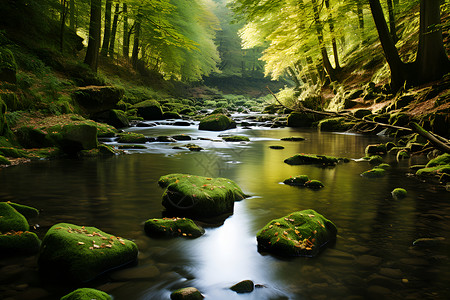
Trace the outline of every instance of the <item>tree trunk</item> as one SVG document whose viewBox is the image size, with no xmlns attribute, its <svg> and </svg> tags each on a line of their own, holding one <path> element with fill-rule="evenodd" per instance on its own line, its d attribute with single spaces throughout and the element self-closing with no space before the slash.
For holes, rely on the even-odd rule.
<svg viewBox="0 0 450 300">
<path fill-rule="evenodd" d="M 331 81 L 335 81 L 335 71 L 331 65 L 324 43 L 323 38 L 323 29 L 322 25 L 320 21 L 319 11 L 317 3 L 317 0 L 312 0 L 313 7 L 314 13 L 314 21 L 317 33 L 320 49 L 321 49 L 322 61 L 324 68 L 328 74 L 329 77 Z"/>
<path fill-rule="evenodd" d="M 364 31 L 364 20 L 363 7 L 363 3 L 360 1 L 358 1 L 356 2 L 357 6 L 357 12 L 359 24 L 359 28 L 363 31 Z"/>
<path fill-rule="evenodd" d="M 101 55 L 106 57 L 108 53 L 111 31 L 111 14 L 112 0 L 106 0 L 105 11 L 105 16 L 104 33 L 103 40 L 102 44 Z"/>
<path fill-rule="evenodd" d="M 112 58 L 114 57 L 114 53 L 115 43 L 117 28 L 120 6 L 120 5 L 118 2 L 115 7 L 114 18 L 113 20 L 111 34 L 110 43 L 108 51 L 108 55 Z"/>
<path fill-rule="evenodd" d="M 60 52 L 63 53 L 64 47 L 64 37 L 66 24 L 67 10 L 67 4 L 68 4 L 66 0 L 61 0 L 61 11 L 60 34 Z"/>
<path fill-rule="evenodd" d="M 69 5 L 69 9 L 70 13 L 69 18 L 69 27 L 74 31 L 76 31 L 75 11 L 75 0 L 70 0 Z"/>
<path fill-rule="evenodd" d="M 388 9 L 389 17 L 389 21 L 390 31 L 394 44 L 399 40 L 396 34 L 396 28 L 395 17 L 394 8 L 392 2 L 392 0 L 387 0 Z"/>
<path fill-rule="evenodd" d="M 139 51 L 140 33 L 140 28 L 141 26 L 139 18 L 141 18 L 138 16 L 134 26 L 135 27 L 134 34 L 134 41 L 132 53 L 132 64 L 135 69 L 137 67 Z"/>
<path fill-rule="evenodd" d="M 450 71 L 450 64 L 444 48 L 442 33 L 440 25 L 440 0 L 420 0 L 420 18 L 419 41 L 418 51 L 416 59 L 416 68 L 419 75 L 417 84 L 420 84 L 437 80 Z"/>
<path fill-rule="evenodd" d="M 126 58 L 130 57 L 129 56 L 129 42 L 128 23 L 128 18 L 127 5 L 125 2 L 123 5 L 123 49 L 123 56 Z"/>
<path fill-rule="evenodd" d="M 89 35 L 88 46 L 84 62 L 95 72 L 97 71 L 99 50 L 100 46 L 101 30 L 101 4 L 102 0 L 91 0 L 91 11 L 90 18 Z"/>
<path fill-rule="evenodd" d="M 330 10 L 330 5 L 329 0 L 325 0 L 325 4 L 328 11 L 329 11 L 328 22 L 329 27 L 331 35 L 332 35 L 332 42 L 333 52 L 335 64 L 335 69 L 338 70 L 340 69 L 338 52 L 337 47 L 337 45 L 334 30 L 334 23 L 333 19 L 332 14 L 329 10 Z"/>
</svg>

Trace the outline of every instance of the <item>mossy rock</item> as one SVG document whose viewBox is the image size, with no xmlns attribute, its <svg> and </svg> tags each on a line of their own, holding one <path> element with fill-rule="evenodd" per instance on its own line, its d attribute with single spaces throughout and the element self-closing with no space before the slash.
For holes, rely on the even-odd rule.
<svg viewBox="0 0 450 300">
<path fill-rule="evenodd" d="M 35 218 L 39 216 L 39 210 L 33 207 L 28 206 L 7 201 L 6 203 L 8 204 L 15 209 L 26 218 L 28 219 L 33 218 Z"/>
<path fill-rule="evenodd" d="M 134 105 L 133 108 L 137 109 L 137 112 L 138 116 L 144 118 L 144 120 L 162 120 L 163 118 L 163 113 L 160 104 L 155 100 L 146 100 L 141 102 Z"/>
<path fill-rule="evenodd" d="M 445 153 L 445 154 L 439 156 L 429 161 L 426 165 L 427 168 L 433 167 L 441 165 L 450 165 L 450 155 L 449 153 Z"/>
<path fill-rule="evenodd" d="M 122 98 L 124 94 L 124 90 L 120 88 L 111 86 L 87 86 L 78 88 L 72 95 L 72 96 L 87 114 L 92 115 L 97 113 L 115 108 L 117 104 Z"/>
<path fill-rule="evenodd" d="M 118 149 L 146 149 L 148 148 L 144 145 L 136 145 L 130 144 L 132 145 L 118 145 Z"/>
<path fill-rule="evenodd" d="M 285 147 L 280 145 L 270 145 L 269 148 L 272 149 L 280 150 L 285 149 Z"/>
<path fill-rule="evenodd" d="M 405 198 L 407 195 L 407 191 L 405 189 L 401 188 L 395 188 L 391 193 L 394 199 L 398 199 Z"/>
<path fill-rule="evenodd" d="M 9 160 L 4 157 L 5 156 L 0 155 L 0 165 L 10 165 L 11 163 Z"/>
<path fill-rule="evenodd" d="M 116 149 L 115 151 L 114 147 L 108 145 L 102 144 L 101 144 L 96 148 L 88 150 L 84 150 L 80 151 L 79 156 L 82 157 L 104 157 L 113 156 L 120 153 Z"/>
<path fill-rule="evenodd" d="M 113 298 L 104 292 L 96 289 L 88 288 L 80 288 L 62 297 L 60 300 L 110 300 Z"/>
<path fill-rule="evenodd" d="M 282 141 L 304 141 L 305 139 L 304 137 L 298 136 L 293 136 L 289 137 L 285 137 L 280 139 Z"/>
<path fill-rule="evenodd" d="M 375 168 L 379 168 L 387 170 L 391 168 L 391 165 L 390 165 L 386 163 L 383 163 L 379 165 Z"/>
<path fill-rule="evenodd" d="M 368 145 L 365 150 L 365 152 L 367 156 L 374 155 L 381 155 L 386 154 L 387 150 L 386 149 L 386 145 L 384 144 L 375 144 L 371 145 Z"/>
<path fill-rule="evenodd" d="M 17 67 L 13 53 L 8 49 L 1 47 L 0 48 L 0 81 L 4 81 L 15 84 L 17 81 L 16 75 Z"/>
<path fill-rule="evenodd" d="M 97 137 L 113 137 L 115 136 L 117 132 L 116 128 L 110 125 L 102 123 L 91 121 L 93 120 L 89 120 L 83 123 L 95 126 L 97 129 Z"/>
<path fill-rule="evenodd" d="M 306 175 L 297 175 L 299 176 L 292 177 L 284 180 L 283 183 L 287 185 L 296 186 L 304 186 L 306 182 L 307 182 L 310 180 L 308 176 Z"/>
<path fill-rule="evenodd" d="M 49 139 L 46 138 L 47 134 L 40 129 L 29 126 L 23 126 L 19 128 L 14 132 L 19 143 L 25 148 L 31 149 L 32 148 L 44 148 L 52 146 L 52 144 Z"/>
<path fill-rule="evenodd" d="M 170 137 L 175 140 L 180 141 L 192 140 L 192 136 L 191 138 L 190 136 L 183 134 L 179 135 L 175 135 Z"/>
<path fill-rule="evenodd" d="M 230 136 L 222 137 L 223 140 L 227 142 L 238 142 L 245 141 L 243 142 L 248 142 L 251 140 L 247 137 L 245 136 L 241 136 L 237 135 L 235 136 Z"/>
<path fill-rule="evenodd" d="M 36 234 L 28 231 L 11 231 L 0 235 L 0 253 L 13 254 L 34 254 L 38 252 L 40 248 L 41 242 Z"/>
<path fill-rule="evenodd" d="M 378 165 L 382 163 L 383 162 L 383 158 L 381 156 L 377 155 L 374 155 L 369 158 L 369 163 L 374 165 Z"/>
<path fill-rule="evenodd" d="M 27 219 L 12 206 L 6 202 L 0 202 L 0 232 L 5 233 L 11 231 L 28 231 L 30 228 Z"/>
<path fill-rule="evenodd" d="M 318 126 L 319 130 L 326 131 L 346 131 L 350 129 L 354 126 L 354 123 L 350 122 L 349 123 L 345 117 L 339 117 L 337 118 L 330 118 L 319 121 Z"/>
<path fill-rule="evenodd" d="M 191 219 L 175 217 L 174 218 L 152 219 L 147 220 L 144 225 L 144 229 L 147 235 L 154 237 L 179 237 L 179 236 L 191 238 L 195 238 L 199 237 L 205 233 L 204 229 L 195 224 Z"/>
<path fill-rule="evenodd" d="M 42 245 L 38 260 L 39 269 L 44 273 L 58 277 L 62 276 L 74 281 L 81 282 L 89 281 L 108 271 L 137 261 L 138 248 L 134 242 L 106 233 L 94 227 L 84 227 L 66 223 L 60 223 L 51 227 L 43 238 Z"/>
<path fill-rule="evenodd" d="M 6 157 L 18 158 L 22 158 L 23 157 L 27 158 L 30 156 L 24 150 L 16 148 L 17 147 L 0 147 L 0 155 L 2 155 Z"/>
<path fill-rule="evenodd" d="M 82 150 L 87 150 L 92 149 L 97 147 L 97 127 L 90 124 L 82 123 L 80 124 L 70 124 L 62 126 L 57 125 L 49 128 L 46 130 L 50 133 L 46 137 L 54 144 L 61 148 L 65 153 L 72 154 L 76 153 Z"/>
<path fill-rule="evenodd" d="M 142 143 L 140 144 L 145 143 L 147 142 L 147 138 L 142 134 L 130 132 L 126 132 L 128 133 L 122 133 L 118 134 L 118 138 L 117 142 L 122 143 L 132 143 L 130 144 L 138 143 L 136 144 Z"/>
<path fill-rule="evenodd" d="M 402 150 L 398 151 L 396 156 L 397 160 L 405 159 L 409 159 L 411 156 L 409 152 L 410 151 L 408 151 L 404 149 Z"/>
<path fill-rule="evenodd" d="M 185 287 L 187 288 L 182 288 L 175 291 L 171 293 L 170 298 L 172 300 L 201 300 L 205 297 L 196 288 L 192 287 Z"/>
<path fill-rule="evenodd" d="M 222 131 L 234 128 L 236 128 L 236 124 L 232 119 L 227 116 L 223 114 L 215 114 L 207 116 L 201 120 L 199 124 L 199 130 L 216 131 Z"/>
<path fill-rule="evenodd" d="M 125 112 L 121 110 L 113 109 L 107 111 L 95 114 L 93 117 L 97 122 L 105 123 L 112 126 L 117 129 L 122 128 L 129 127 L 130 123 Z"/>
<path fill-rule="evenodd" d="M 346 161 L 345 159 L 336 157 L 323 155 L 305 154 L 297 154 L 284 160 L 284 162 L 290 165 L 307 165 L 311 164 L 322 165 L 335 165 L 339 162 L 342 161 Z"/>
<path fill-rule="evenodd" d="M 318 180 L 310 180 L 308 181 L 304 184 L 306 188 L 307 187 L 313 189 L 320 189 L 324 187 L 323 183 Z"/>
<path fill-rule="evenodd" d="M 385 176 L 386 172 L 385 169 L 379 168 L 373 168 L 373 169 L 366 171 L 361 174 L 361 176 L 369 178 L 377 178 Z"/>
<path fill-rule="evenodd" d="M 244 280 L 238 283 L 237 283 L 230 287 L 230 289 L 238 293 L 249 293 L 253 291 L 255 286 L 253 281 L 249 280 Z"/>
<path fill-rule="evenodd" d="M 162 205 L 169 211 L 179 212 L 196 217 L 213 217 L 228 213 L 232 213 L 234 208 L 234 202 L 244 199 L 246 196 L 235 182 L 226 178 L 211 178 L 186 174 L 169 174 L 160 178 L 158 182 L 161 187 L 166 188 L 163 195 Z"/>
<path fill-rule="evenodd" d="M 421 169 L 419 169 L 416 173 L 417 176 L 433 176 L 438 175 L 440 176 L 444 174 L 449 174 L 450 176 L 450 164 L 446 165 L 438 165 L 433 167 L 429 167 Z"/>
<path fill-rule="evenodd" d="M 323 117 L 315 114 L 309 113 L 304 113 L 292 112 L 288 117 L 287 122 L 287 126 L 290 127 L 312 127 L 314 123 L 322 119 L 323 119 Z"/>
<path fill-rule="evenodd" d="M 181 116 L 176 112 L 164 112 L 162 118 L 166 120 L 169 119 L 181 119 Z"/>
<path fill-rule="evenodd" d="M 204 150 L 203 148 L 197 145 L 193 144 L 186 144 L 185 147 L 191 151 L 200 152 L 198 151 Z"/>
<path fill-rule="evenodd" d="M 281 256 L 307 256 L 312 257 L 317 255 L 322 247 L 336 239 L 337 229 L 333 223 L 320 214 L 310 209 L 292 213 L 282 218 L 273 220 L 261 229 L 257 234 L 258 249 L 264 251 L 268 251 Z"/>
</svg>

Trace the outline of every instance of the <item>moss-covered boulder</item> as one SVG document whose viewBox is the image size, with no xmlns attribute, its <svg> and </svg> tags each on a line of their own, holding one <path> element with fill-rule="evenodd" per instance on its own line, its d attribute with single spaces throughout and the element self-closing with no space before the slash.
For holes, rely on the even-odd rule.
<svg viewBox="0 0 450 300">
<path fill-rule="evenodd" d="M 163 195 L 162 204 L 167 210 L 177 212 L 196 217 L 204 218 L 217 216 L 228 213 L 232 213 L 234 208 L 234 202 L 244 199 L 246 196 L 235 182 L 226 178 L 211 178 L 186 174 L 169 174 L 160 178 L 158 182 L 161 187 L 166 188 Z"/>
<path fill-rule="evenodd" d="M 307 154 L 297 154 L 284 160 L 284 162 L 290 165 L 306 165 L 310 164 L 323 165 L 335 165 L 341 161 L 345 162 L 349 161 L 347 159 L 330 156 L 323 155 Z"/>
<path fill-rule="evenodd" d="M 285 141 L 304 141 L 305 139 L 304 137 L 298 136 L 292 136 L 290 137 L 285 137 L 280 139 L 280 140 Z"/>
<path fill-rule="evenodd" d="M 428 167 L 417 170 L 416 175 L 419 176 L 443 176 L 441 175 L 446 174 L 450 175 L 450 164 L 448 165 L 439 165 L 432 167 Z"/>
<path fill-rule="evenodd" d="M 427 168 L 442 165 L 450 165 L 450 155 L 449 153 L 445 153 L 445 154 L 439 156 L 429 161 L 426 165 Z"/>
<path fill-rule="evenodd" d="M 185 147 L 191 151 L 198 152 L 203 150 L 205 149 L 200 146 L 195 144 L 189 143 L 190 144 L 186 144 Z"/>
<path fill-rule="evenodd" d="M 11 163 L 8 159 L 1 155 L 0 156 L 0 165 L 10 165 Z"/>
<path fill-rule="evenodd" d="M 368 145 L 365 150 L 365 152 L 367 156 L 374 155 L 381 155 L 386 154 L 387 150 L 386 149 L 386 145 L 384 144 L 371 144 L 373 145 Z"/>
<path fill-rule="evenodd" d="M 101 112 L 109 110 L 115 108 L 117 103 L 121 100 L 124 94 L 124 90 L 120 88 L 111 86 L 87 86 L 85 87 L 81 87 L 74 91 L 72 96 L 86 113 L 92 115 Z"/>
<path fill-rule="evenodd" d="M 80 288 L 62 297 L 60 300 L 110 300 L 113 298 L 104 292 L 96 289 L 88 288 Z"/>
<path fill-rule="evenodd" d="M 238 293 L 249 293 L 253 291 L 255 286 L 253 281 L 249 280 L 244 280 L 238 283 L 237 283 L 230 287 L 230 289 Z"/>
<path fill-rule="evenodd" d="M 11 83 L 16 83 L 17 80 L 16 75 L 17 66 L 14 57 L 13 53 L 8 49 L 6 48 L 0 47 L 0 81 L 5 81 Z"/>
<path fill-rule="evenodd" d="M 172 139 L 179 141 L 183 141 L 192 140 L 192 137 L 188 135 L 182 134 L 178 135 L 171 136 Z"/>
<path fill-rule="evenodd" d="M 0 147 L 0 155 L 7 157 L 16 158 L 20 158 L 24 157 L 27 158 L 30 156 L 24 150 L 14 147 Z"/>
<path fill-rule="evenodd" d="M 0 232 L 5 233 L 11 231 L 28 231 L 30 228 L 27 219 L 13 207 L 9 203 L 5 202 L 0 202 Z"/>
<path fill-rule="evenodd" d="M 39 216 L 39 210 L 33 207 L 28 206 L 8 201 L 6 203 L 8 204 L 16 210 L 26 218 L 28 219 L 33 218 L 35 218 Z"/>
<path fill-rule="evenodd" d="M 348 122 L 346 118 L 344 117 L 338 117 L 336 118 L 329 118 L 321 120 L 318 124 L 318 128 L 323 131 L 346 131 L 352 128 L 355 124 L 352 122 Z"/>
<path fill-rule="evenodd" d="M 284 184 L 294 186 L 304 186 L 306 182 L 307 182 L 310 180 L 308 176 L 306 175 L 299 175 L 297 176 L 288 178 L 283 181 Z"/>
<path fill-rule="evenodd" d="M 147 235 L 154 237 L 177 237 L 179 236 L 191 238 L 195 238 L 199 237 L 205 233 L 204 229 L 196 224 L 191 219 L 185 218 L 173 217 L 175 218 L 151 219 L 147 220 L 144 225 L 144 229 Z"/>
<path fill-rule="evenodd" d="M 130 132 L 125 132 L 127 133 L 122 133 L 118 134 L 118 138 L 117 142 L 122 143 L 129 143 L 133 144 L 135 143 L 140 144 L 145 143 L 147 142 L 147 138 L 142 134 Z"/>
<path fill-rule="evenodd" d="M 303 113 L 296 112 L 292 112 L 288 117 L 287 122 L 287 126 L 290 127 L 312 127 L 314 123 L 319 121 L 319 120 L 323 119 L 323 117 L 316 114 L 311 113 L 307 113 L 301 112 Z"/>
<path fill-rule="evenodd" d="M 92 149 L 88 150 L 83 150 L 79 152 L 79 156 L 82 157 L 108 157 L 116 155 L 121 153 L 120 151 L 109 145 L 103 144 L 99 144 L 97 148 Z"/>
<path fill-rule="evenodd" d="M 155 100 L 146 100 L 141 102 L 134 105 L 133 108 L 137 109 L 137 113 L 139 117 L 141 117 L 145 120 L 162 120 L 163 118 L 163 113 L 160 104 Z"/>
<path fill-rule="evenodd" d="M 206 117 L 201 120 L 199 124 L 199 130 L 218 131 L 228 130 L 229 129 L 236 128 L 236 124 L 232 119 L 227 116 L 223 114 L 214 114 Z"/>
<path fill-rule="evenodd" d="M 316 256 L 324 245 L 335 240 L 337 233 L 337 228 L 332 222 L 320 214 L 313 210 L 302 210 L 304 211 L 295 212 L 281 218 L 273 220 L 261 229 L 257 234 L 257 241 L 259 250 L 271 252 L 278 255 L 287 256 Z"/>
<path fill-rule="evenodd" d="M 164 112 L 162 118 L 166 120 L 169 119 L 181 119 L 181 116 L 176 112 Z"/>
<path fill-rule="evenodd" d="M 377 166 L 377 168 L 379 168 L 387 170 L 391 168 L 391 165 L 390 165 L 386 163 L 383 163 Z"/>
<path fill-rule="evenodd" d="M 222 137 L 223 140 L 227 142 L 241 142 L 241 141 L 245 142 L 249 142 L 251 140 L 248 137 L 244 136 L 234 135 L 236 136 L 228 136 Z"/>
<path fill-rule="evenodd" d="M 408 159 L 411 157 L 410 152 L 405 149 L 398 151 L 396 156 L 397 160 Z"/>
<path fill-rule="evenodd" d="M 113 109 L 107 111 L 95 114 L 92 118 L 98 122 L 105 123 L 114 127 L 118 129 L 121 128 L 129 127 L 130 123 L 125 112 L 121 110 Z"/>
<path fill-rule="evenodd" d="M 307 181 L 304 185 L 306 187 L 313 189 L 320 189 L 324 187 L 324 185 L 321 181 L 317 180 L 311 180 Z"/>
<path fill-rule="evenodd" d="M 172 300 L 202 300 L 204 297 L 200 292 L 199 290 L 193 287 L 185 287 L 187 288 L 182 288 L 175 291 L 171 293 L 170 298 Z"/>
<path fill-rule="evenodd" d="M 89 124 L 81 123 L 83 124 L 70 124 L 62 126 L 58 125 L 49 128 L 47 138 L 55 145 L 61 148 L 64 152 L 69 154 L 76 153 L 82 150 L 87 150 L 92 149 L 97 147 L 97 130 L 96 126 Z"/>
<path fill-rule="evenodd" d="M 378 165 L 382 163 L 383 162 L 383 158 L 381 156 L 377 155 L 374 155 L 369 158 L 369 163 L 374 165 Z"/>
<path fill-rule="evenodd" d="M 366 171 L 361 174 L 362 177 L 373 178 L 377 178 L 385 176 L 386 172 L 385 169 L 379 168 L 373 168 L 373 169 Z"/>
<path fill-rule="evenodd" d="M 52 144 L 50 140 L 46 138 L 47 134 L 43 131 L 37 128 L 30 126 L 22 126 L 15 131 L 16 138 L 22 147 L 30 149 L 35 148 L 44 148 L 52 146 Z"/>
<path fill-rule="evenodd" d="M 138 250 L 134 242 L 106 233 L 94 227 L 87 227 L 64 223 L 60 223 L 51 227 L 43 238 L 42 245 L 38 260 L 39 268 L 41 272 L 58 277 L 62 276 L 74 281 L 83 282 L 90 281 L 103 273 L 116 268 L 135 262 L 137 258 Z"/>
<path fill-rule="evenodd" d="M 28 231 L 10 231 L 0 235 L 0 253 L 7 254 L 34 254 L 38 252 L 40 248 L 41 242 L 36 234 Z"/>
<path fill-rule="evenodd" d="M 391 193 L 394 199 L 398 199 L 405 198 L 407 195 L 407 191 L 405 189 L 401 188 L 395 188 Z"/>
</svg>

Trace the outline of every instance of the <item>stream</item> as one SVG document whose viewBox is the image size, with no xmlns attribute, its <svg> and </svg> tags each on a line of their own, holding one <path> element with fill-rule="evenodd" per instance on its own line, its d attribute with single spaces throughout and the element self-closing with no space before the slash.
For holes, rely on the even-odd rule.
<svg viewBox="0 0 450 300">
<path fill-rule="evenodd" d="M 111 272 L 86 285 L 106 291 L 117 299 L 169 299 L 172 290 L 193 285 L 208 299 L 378 299 L 448 299 L 450 292 L 450 204 L 448 194 L 443 188 L 408 175 L 411 165 L 427 163 L 425 156 L 397 162 L 394 156 L 386 156 L 384 161 L 393 165 L 384 178 L 371 179 L 360 177 L 361 173 L 372 168 L 368 162 L 354 160 L 363 157 L 366 145 L 392 140 L 386 137 L 324 132 L 307 129 L 253 127 L 249 129 L 238 128 L 224 132 L 198 131 L 196 125 L 178 127 L 163 123 L 154 127 L 133 127 L 126 130 L 152 137 L 186 134 L 197 140 L 172 143 L 148 142 L 145 150 L 128 150 L 129 154 L 106 158 L 44 160 L 0 170 L 0 201 L 12 201 L 41 209 L 40 217 L 33 221 L 40 239 L 52 225 L 61 222 L 97 227 L 103 231 L 135 241 L 140 249 L 137 266 Z M 196 239 L 152 239 L 145 235 L 143 224 L 147 219 L 162 217 L 161 198 L 163 191 L 157 184 L 159 177 L 171 173 L 187 173 L 204 176 L 229 178 L 235 181 L 250 198 L 235 203 L 234 213 L 219 227 L 206 227 L 206 235 Z M 314 209 L 336 224 L 338 231 L 337 241 L 314 258 L 282 258 L 257 251 L 256 234 L 268 221 L 302 209 Z M 20 257 L 0 257 L 0 299 L 57 299 L 78 287 L 69 283 L 55 283 L 38 276 L 36 256 Z M 283 163 L 284 159 L 297 153 L 325 154 L 353 159 L 334 167 L 292 166 Z M 321 191 L 283 185 L 282 180 L 302 173 L 319 180 L 326 186 Z M 261 286 L 247 294 L 237 294 L 229 289 L 231 285 L 249 278 Z M 249 137 L 251 142 L 229 143 L 221 141 L 219 134 L 237 134 Z M 446 239 L 426 247 L 412 246 L 415 239 L 442 237 Z M 181 146 L 187 143 L 194 143 L 206 149 L 199 152 L 172 149 L 174 145 Z M 409 193 L 405 199 L 394 200 L 390 192 L 397 187 L 405 188 Z M 299 142 L 279 141 L 288 136 L 302 136 L 307 140 Z M 283 150 L 270 149 L 269 145 L 283 145 Z"/>
</svg>

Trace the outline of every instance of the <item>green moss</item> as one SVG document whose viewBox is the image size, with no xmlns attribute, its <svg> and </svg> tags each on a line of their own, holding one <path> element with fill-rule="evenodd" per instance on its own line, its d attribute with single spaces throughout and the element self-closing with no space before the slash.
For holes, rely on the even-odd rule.
<svg viewBox="0 0 450 300">
<path fill-rule="evenodd" d="M 283 183 L 287 185 L 298 186 L 304 186 L 307 181 L 309 181 L 309 177 L 306 175 L 297 175 L 299 176 L 292 177 L 284 180 Z"/>
<path fill-rule="evenodd" d="M 5 157 L 20 158 L 24 157 L 27 158 L 28 156 L 28 155 L 24 150 L 15 148 L 16 147 L 0 147 L 0 155 L 7 156 Z"/>
<path fill-rule="evenodd" d="M 17 254 L 34 254 L 38 252 L 40 248 L 41 242 L 35 233 L 27 231 L 22 231 L 14 232 L 16 231 L 11 231 L 4 234 L 0 234 L 0 253 Z"/>
<path fill-rule="evenodd" d="M 450 164 L 446 165 L 439 165 L 432 167 L 420 169 L 416 172 L 416 175 L 421 176 L 431 176 L 444 174 L 450 174 Z"/>
<path fill-rule="evenodd" d="M 119 144 L 118 149 L 146 149 L 148 148 L 144 145 L 120 145 Z"/>
<path fill-rule="evenodd" d="M 82 150 L 87 150 L 92 149 L 97 147 L 97 127 L 93 125 L 86 123 L 77 124 L 57 125 L 48 128 L 47 131 L 48 132 L 47 139 L 54 145 L 58 146 L 63 151 L 69 154 L 73 154 L 78 152 Z"/>
<path fill-rule="evenodd" d="M 181 135 L 175 135 L 170 137 L 173 138 L 175 140 L 180 141 L 184 141 L 191 140 L 193 139 L 189 136 L 184 134 L 179 134 Z"/>
<path fill-rule="evenodd" d="M 426 166 L 427 168 L 442 165 L 450 165 L 450 155 L 449 153 L 445 153 L 445 154 L 439 156 L 429 161 Z"/>
<path fill-rule="evenodd" d="M 25 148 L 43 148 L 47 147 L 52 146 L 51 142 L 46 138 L 46 133 L 39 129 L 29 126 L 22 126 L 16 130 L 15 134 L 19 143 Z"/>
<path fill-rule="evenodd" d="M 339 158 L 331 156 L 322 155 L 306 154 L 297 154 L 284 160 L 284 162 L 290 165 L 306 165 L 310 164 L 325 165 L 335 165 L 339 162 L 342 161 L 346 162 L 347 160 L 343 158 Z"/>
<path fill-rule="evenodd" d="M 71 224 L 64 223 L 60 223 L 51 227 L 43 238 L 42 245 L 38 261 L 40 271 L 56 276 L 66 276 L 72 280 L 83 282 L 91 280 L 103 273 L 112 269 L 117 268 L 136 261 L 138 252 L 137 246 L 134 242 L 106 233 L 94 227 L 83 227 Z"/>
<path fill-rule="evenodd" d="M 340 117 L 336 118 L 332 118 L 320 120 L 318 124 L 318 128 L 323 131 L 346 131 L 352 128 L 355 124 L 351 122 L 348 122 L 346 118 L 344 117 Z"/>
<path fill-rule="evenodd" d="M 387 150 L 386 149 L 386 145 L 384 144 L 376 144 L 374 145 L 368 145 L 365 150 L 365 152 L 367 156 L 379 154 L 386 154 Z"/>
<path fill-rule="evenodd" d="M 196 238 L 204 234 L 204 229 L 196 225 L 191 219 L 174 217 L 176 218 L 151 219 L 147 220 L 144 225 L 144 229 L 147 235 L 154 237 L 176 237 L 181 236 L 191 238 Z"/>
<path fill-rule="evenodd" d="M 193 144 L 187 144 L 184 146 L 190 150 L 190 151 L 194 151 L 199 152 L 197 151 L 205 150 L 203 148 L 197 145 Z"/>
<path fill-rule="evenodd" d="M 163 113 L 160 104 L 155 100 L 146 100 L 141 102 L 134 105 L 133 108 L 137 109 L 137 113 L 138 115 L 146 120 L 161 120 L 163 117 Z"/>
<path fill-rule="evenodd" d="M 305 187 L 306 187 L 313 189 L 319 189 L 324 187 L 323 183 L 318 180 L 310 180 L 305 183 Z"/>
<path fill-rule="evenodd" d="M 88 288 L 80 288 L 62 297 L 60 300 L 111 300 L 112 298 L 106 293 L 102 291 L 96 289 Z"/>
<path fill-rule="evenodd" d="M 316 256 L 319 252 L 320 248 L 329 242 L 336 239 L 337 228 L 332 222 L 313 210 L 302 210 L 304 211 L 295 212 L 281 218 L 273 220 L 261 229 L 257 234 L 258 249 L 284 256 Z"/>
<path fill-rule="evenodd" d="M 239 142 L 243 141 L 248 142 L 251 140 L 247 137 L 245 136 L 241 136 L 237 135 L 236 136 L 232 136 L 222 137 L 223 140 L 227 142 Z"/>
<path fill-rule="evenodd" d="M 199 130 L 217 131 L 221 131 L 233 128 L 237 127 L 236 126 L 236 125 L 228 116 L 221 114 L 213 114 L 215 115 L 210 115 L 202 119 L 199 124 Z"/>
<path fill-rule="evenodd" d="M 400 150 L 397 154 L 397 160 L 405 159 L 409 159 L 411 157 L 409 152 L 406 150 Z"/>
<path fill-rule="evenodd" d="M 0 202 L 0 232 L 5 233 L 11 231 L 28 231 L 30 228 L 27 219 L 7 202 Z"/>
<path fill-rule="evenodd" d="M 386 163 L 383 163 L 379 165 L 375 168 L 379 168 L 387 170 L 391 168 L 391 167 L 390 165 Z"/>
<path fill-rule="evenodd" d="M 314 114 L 310 113 L 302 113 L 292 112 L 288 117 L 287 122 L 287 126 L 290 127 L 312 127 L 313 123 L 319 120 L 321 118 Z"/>
<path fill-rule="evenodd" d="M 9 201 L 5 202 L 15 209 L 26 218 L 28 219 L 31 218 L 35 218 L 39 216 L 39 210 L 35 208 L 28 206 L 15 203 Z"/>
<path fill-rule="evenodd" d="M 385 176 L 386 172 L 385 169 L 379 168 L 373 168 L 373 169 L 366 171 L 361 174 L 361 176 L 369 178 L 377 178 Z"/>
<path fill-rule="evenodd" d="M 0 155 L 0 165 L 10 165 L 11 163 L 9 160 L 4 157 L 5 156 Z"/>
<path fill-rule="evenodd" d="M 102 157 L 113 156 L 119 153 L 117 152 L 119 151 L 115 150 L 112 146 L 101 144 L 96 148 L 88 150 L 83 150 L 78 154 L 82 157 Z"/>
<path fill-rule="evenodd" d="M 398 199 L 405 198 L 407 194 L 407 191 L 405 189 L 401 188 L 396 188 L 391 192 L 393 197 L 393 198 Z"/>
<path fill-rule="evenodd" d="M 383 158 L 381 156 L 377 155 L 374 155 L 369 158 L 369 163 L 375 165 L 377 165 L 383 162 Z"/>
<path fill-rule="evenodd" d="M 280 139 L 283 141 L 304 141 L 305 139 L 304 137 L 298 136 L 292 136 L 290 137 L 286 137 Z"/>
<path fill-rule="evenodd" d="M 117 142 L 122 143 L 145 143 L 147 142 L 147 138 L 142 134 L 130 132 L 126 132 L 128 133 L 122 133 L 118 134 L 118 138 Z"/>
<path fill-rule="evenodd" d="M 163 197 L 162 204 L 169 211 L 181 212 L 190 215 L 201 217 L 211 217 L 233 212 L 234 202 L 244 199 L 246 196 L 235 182 L 229 179 L 223 178 L 210 178 L 185 174 L 169 174 L 160 178 L 158 182 L 160 186 L 166 188 Z"/>
<path fill-rule="evenodd" d="M 162 119 L 181 119 L 181 116 L 176 112 L 164 112 L 162 117 L 164 118 Z"/>
</svg>

